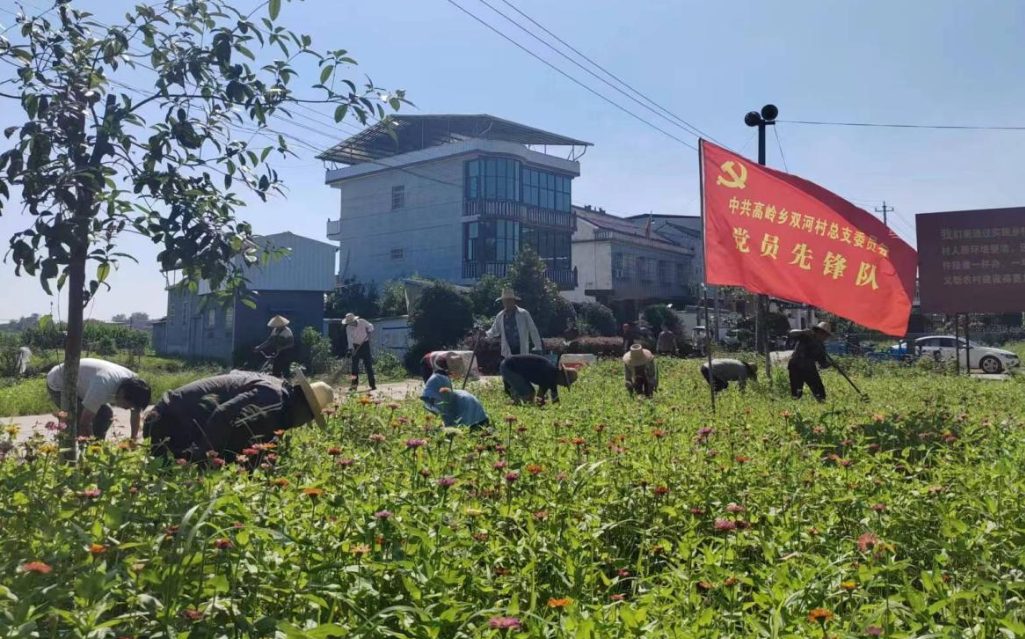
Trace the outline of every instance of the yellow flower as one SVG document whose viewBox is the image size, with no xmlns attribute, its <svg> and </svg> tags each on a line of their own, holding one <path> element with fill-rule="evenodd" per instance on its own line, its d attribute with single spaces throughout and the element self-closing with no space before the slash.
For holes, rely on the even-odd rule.
<svg viewBox="0 0 1025 639">
<path fill-rule="evenodd" d="M 573 599 L 566 597 L 568 598 L 550 598 L 547 603 L 549 608 L 565 608 L 573 602 Z"/>
<path fill-rule="evenodd" d="M 15 424 L 10 424 L 4 428 L 4 432 L 12 437 L 17 437 L 21 429 Z"/>
<path fill-rule="evenodd" d="M 850 580 L 846 581 L 840 582 L 840 588 L 846 591 L 851 592 L 857 588 L 857 582 Z"/>
<path fill-rule="evenodd" d="M 39 449 L 40 454 L 48 454 L 53 453 L 57 451 L 57 447 L 52 444 L 43 444 Z"/>
<path fill-rule="evenodd" d="M 807 619 L 811 622 L 815 622 L 824 623 L 833 619 L 835 615 L 831 610 L 820 608 L 814 608 L 809 614 Z"/>
<path fill-rule="evenodd" d="M 362 544 L 355 544 L 350 548 L 350 552 L 355 555 L 363 555 L 367 554 L 371 551 L 368 545 Z"/>
<path fill-rule="evenodd" d="M 483 512 L 481 509 L 468 507 L 464 510 L 464 514 L 465 514 L 469 517 L 477 517 L 483 514 Z"/>
</svg>

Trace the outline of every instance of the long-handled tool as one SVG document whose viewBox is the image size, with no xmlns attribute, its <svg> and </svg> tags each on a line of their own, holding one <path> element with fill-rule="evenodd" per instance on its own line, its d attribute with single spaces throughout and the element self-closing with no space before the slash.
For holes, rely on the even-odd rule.
<svg viewBox="0 0 1025 639">
<path fill-rule="evenodd" d="M 480 326 L 476 326 L 477 331 L 470 360 L 464 375 L 461 388 L 465 390 L 468 379 L 473 367 L 479 342 L 484 332 L 483 328 Z"/>
<path fill-rule="evenodd" d="M 862 399 L 866 401 L 869 399 L 868 395 L 861 391 L 842 368 L 827 353 L 826 357 L 832 367 L 836 369 L 852 387 L 857 392 L 858 392 Z"/>
</svg>

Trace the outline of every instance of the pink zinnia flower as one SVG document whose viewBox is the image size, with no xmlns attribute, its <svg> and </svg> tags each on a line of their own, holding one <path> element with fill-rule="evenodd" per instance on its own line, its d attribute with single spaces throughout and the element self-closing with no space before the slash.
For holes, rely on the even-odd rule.
<svg viewBox="0 0 1025 639">
<path fill-rule="evenodd" d="M 877 637 L 883 635 L 883 630 L 880 626 L 869 625 L 865 630 L 865 634 L 872 637 Z"/>
<path fill-rule="evenodd" d="M 386 510 L 381 510 L 374 514 L 375 518 L 385 520 L 389 519 L 393 517 L 393 512 Z"/>
<path fill-rule="evenodd" d="M 507 464 L 505 461 L 498 461 L 493 464 L 493 468 L 496 470 L 500 470 L 506 468 Z"/>
<path fill-rule="evenodd" d="M 375 443 L 385 442 L 386 438 L 383 434 L 375 433 L 370 435 L 369 439 Z"/>
<path fill-rule="evenodd" d="M 746 507 L 730 502 L 726 507 L 726 511 L 732 513 L 741 513 L 746 511 Z"/>
<path fill-rule="evenodd" d="M 704 509 L 699 508 L 695 507 L 690 509 L 690 513 L 695 516 L 700 516 L 705 514 L 705 513 Z"/>
<path fill-rule="evenodd" d="M 95 499 L 100 497 L 102 493 L 101 489 L 95 488 L 84 490 L 78 493 L 79 497 L 87 499 Z"/>
<path fill-rule="evenodd" d="M 453 477 L 442 477 L 436 480 L 437 485 L 443 488 L 448 488 L 454 485 L 456 481 Z"/>
<path fill-rule="evenodd" d="M 520 476 L 520 472 L 512 471 L 505 475 L 505 479 L 508 483 L 512 483 L 518 480 Z"/>
<path fill-rule="evenodd" d="M 871 506 L 871 509 L 876 512 L 882 512 L 886 510 L 886 505 L 882 503 L 876 503 Z"/>
<path fill-rule="evenodd" d="M 873 533 L 867 532 L 859 536 L 857 540 L 857 544 L 860 551 L 864 553 L 875 548 L 880 542 L 879 537 Z"/>
<path fill-rule="evenodd" d="M 422 439 L 407 439 L 405 443 L 407 449 L 414 449 L 422 447 L 427 444 L 426 440 Z"/>
<path fill-rule="evenodd" d="M 336 464 L 342 467 L 348 467 L 354 465 L 354 459 L 350 458 L 340 458 L 336 460 Z"/>
<path fill-rule="evenodd" d="M 507 617 L 501 616 L 499 617 L 494 617 L 489 620 L 489 624 L 490 628 L 498 630 L 513 630 L 521 628 L 521 623 L 519 619 L 514 617 Z"/>
<path fill-rule="evenodd" d="M 731 531 L 736 529 L 736 525 L 733 521 L 727 520 L 718 519 L 714 522 L 714 526 L 717 531 Z"/>
</svg>

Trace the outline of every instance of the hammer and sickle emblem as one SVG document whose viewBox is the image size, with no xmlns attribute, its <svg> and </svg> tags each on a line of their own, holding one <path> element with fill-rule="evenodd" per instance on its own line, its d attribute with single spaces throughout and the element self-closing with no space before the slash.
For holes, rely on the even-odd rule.
<svg viewBox="0 0 1025 639">
<path fill-rule="evenodd" d="M 717 179 L 717 184 L 731 188 L 744 189 L 746 185 L 747 173 L 746 167 L 741 163 L 735 163 L 732 161 L 728 161 L 720 166 L 722 171 L 728 175 L 730 179 L 720 176 Z M 739 169 L 739 174 L 734 168 L 736 165 Z"/>
</svg>

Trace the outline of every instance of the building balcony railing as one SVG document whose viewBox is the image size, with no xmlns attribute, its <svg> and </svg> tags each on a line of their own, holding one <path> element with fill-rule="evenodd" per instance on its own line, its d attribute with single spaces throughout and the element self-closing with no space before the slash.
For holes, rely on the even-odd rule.
<svg viewBox="0 0 1025 639">
<path fill-rule="evenodd" d="M 486 275 L 498 277 L 505 277 L 511 264 L 504 262 L 462 262 L 462 278 L 467 279 L 477 279 Z M 577 269 L 557 268 L 545 268 L 545 277 L 554 283 L 562 290 L 574 289 L 577 284 Z"/>
<path fill-rule="evenodd" d="M 463 215 L 497 218 L 516 220 L 531 226 L 558 229 L 576 230 L 576 215 L 572 212 L 551 210 L 527 205 L 520 202 L 504 200 L 476 199 L 466 199 L 463 203 Z"/>
</svg>

